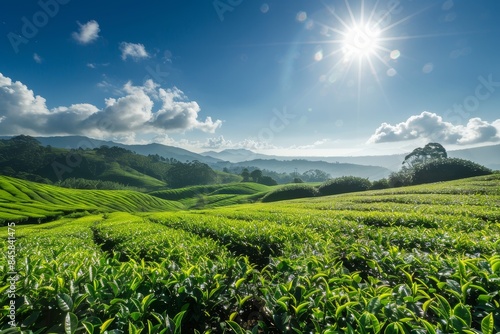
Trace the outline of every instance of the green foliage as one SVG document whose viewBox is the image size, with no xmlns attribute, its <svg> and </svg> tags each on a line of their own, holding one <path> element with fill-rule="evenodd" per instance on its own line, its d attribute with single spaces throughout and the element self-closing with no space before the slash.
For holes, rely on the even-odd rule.
<svg viewBox="0 0 500 334">
<path fill-rule="evenodd" d="M 16 319 L 21 331 L 39 333 L 391 333 L 498 333 L 500 329 L 500 209 L 500 174 L 462 180 L 393 189 L 271 203 L 258 203 L 191 212 L 151 212 L 147 213 L 119 212 L 68 217 L 41 224 L 15 226 L 16 268 L 20 278 L 16 284 Z M 39 184 L 36 192 L 26 188 L 27 182 L 0 177 L 2 201 L 21 206 L 47 193 L 49 199 L 60 194 L 50 192 L 52 187 Z M 8 331 L 9 284 L 0 285 L 0 330 Z M 8 254 L 10 229 L 3 226 L 0 230 L 0 246 L 2 254 Z M 8 283 L 9 269 L 6 255 L 0 258 L 0 280 Z M 68 194 L 64 198 L 70 207 L 76 200 L 70 189 L 61 189 Z M 219 197 L 235 190 L 219 188 Z M 120 196 L 114 198 L 117 209 L 123 206 Z M 82 191 L 77 191 L 81 201 L 87 201 Z M 96 199 L 106 205 L 112 205 L 101 197 Z"/>
<path fill-rule="evenodd" d="M 263 175 L 261 170 L 259 169 L 255 169 L 250 173 L 250 177 L 251 177 L 253 181 L 259 183 L 261 178 Z"/>
<path fill-rule="evenodd" d="M 248 182 L 249 180 L 250 174 L 248 169 L 244 168 L 241 173 L 242 178 L 243 178 L 242 182 Z"/>
<path fill-rule="evenodd" d="M 241 182 L 242 181 L 242 177 L 238 175 L 232 174 L 227 172 L 223 172 L 215 170 L 214 171 L 217 176 L 217 183 L 226 184 L 230 183 Z"/>
<path fill-rule="evenodd" d="M 150 195 L 167 200 L 178 201 L 187 209 L 194 208 L 204 208 L 254 202 L 264 196 L 271 188 L 264 185 L 251 182 L 245 183 L 219 184 L 200 186 L 195 186 L 173 189 L 151 192 Z"/>
<path fill-rule="evenodd" d="M 51 183 L 62 182 L 69 178 L 120 183 L 126 186 L 152 189 L 166 186 L 165 179 L 170 166 L 165 159 L 157 156 L 142 156 L 122 148 L 103 146 L 99 148 L 83 150 L 54 149 L 49 146 L 44 147 L 34 138 L 27 136 L 18 136 L 10 139 L 1 141 L 0 150 L 0 174 L 42 183 Z"/>
<path fill-rule="evenodd" d="M 436 160 L 443 159 L 447 159 L 447 153 L 445 149 L 441 144 L 437 143 L 429 143 L 422 148 L 419 147 L 415 149 L 409 154 L 404 158 L 403 164 L 407 163 L 406 164 L 411 167 L 415 167 L 421 164 Z"/>
<path fill-rule="evenodd" d="M 378 180 L 372 182 L 370 189 L 373 190 L 375 190 L 386 189 L 390 187 L 389 182 L 389 180 L 385 178 Z"/>
<path fill-rule="evenodd" d="M 454 158 L 452 159 L 445 159 L 435 160 L 415 167 L 412 177 L 412 184 L 418 184 L 452 180 L 471 177 L 491 174 L 492 170 L 468 160 Z"/>
<path fill-rule="evenodd" d="M 111 190 L 128 190 L 143 191 L 143 189 L 136 188 L 128 186 L 115 182 L 109 181 L 91 180 L 79 178 L 68 178 L 61 182 L 57 183 L 58 186 L 66 188 L 79 189 L 88 189 Z"/>
<path fill-rule="evenodd" d="M 179 203 L 132 191 L 86 190 L 81 190 L 62 188 L 49 185 L 40 184 L 8 177 L 0 176 L 0 222 L 9 221 L 32 223 L 39 223 L 55 217 L 82 211 L 101 211 L 105 212 L 120 211 L 146 211 L 169 210 L 177 210 L 183 206 Z"/>
<path fill-rule="evenodd" d="M 360 177 L 346 176 L 343 177 L 335 178 L 331 180 L 327 181 L 320 185 L 318 189 L 321 195 L 325 196 L 328 195 L 340 194 L 344 193 L 362 191 L 368 190 L 371 186 L 370 180 Z"/>
<path fill-rule="evenodd" d="M 388 180 L 389 187 L 393 188 L 396 187 L 402 187 L 412 185 L 413 175 L 414 170 L 404 166 L 397 172 L 393 172 L 389 175 Z"/>
<path fill-rule="evenodd" d="M 267 194 L 262 198 L 262 202 L 270 202 L 300 198 L 313 197 L 318 195 L 318 190 L 314 187 L 310 185 L 304 184 L 292 184 L 284 186 L 272 191 Z"/>
<path fill-rule="evenodd" d="M 278 184 L 272 177 L 265 175 L 267 176 L 264 176 L 260 177 L 260 179 L 259 183 L 269 186 L 273 186 Z"/>
<path fill-rule="evenodd" d="M 203 185 L 216 183 L 217 178 L 217 174 L 207 165 L 198 161 L 191 162 L 183 163 L 179 162 L 175 163 L 169 170 L 167 174 L 167 179 L 171 187 L 177 188 L 195 185 Z"/>
<path fill-rule="evenodd" d="M 263 175 L 267 176 L 273 179 L 278 184 L 285 184 L 292 183 L 295 178 L 299 178 L 305 182 L 323 182 L 331 178 L 331 175 L 319 169 L 310 169 L 302 173 L 292 172 L 291 173 L 279 172 L 267 169 L 262 169 Z M 233 165 L 229 167 L 223 167 L 228 171 L 238 174 L 243 178 L 243 182 L 248 182 L 250 179 L 250 174 L 249 169 Z M 251 169 L 256 169 L 256 167 L 248 167 Z"/>
</svg>

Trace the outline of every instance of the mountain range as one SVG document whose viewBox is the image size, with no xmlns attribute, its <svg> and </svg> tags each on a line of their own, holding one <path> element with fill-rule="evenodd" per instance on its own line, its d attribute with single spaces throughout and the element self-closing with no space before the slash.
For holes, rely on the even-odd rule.
<svg viewBox="0 0 500 334">
<path fill-rule="evenodd" d="M 272 159 L 288 161 L 291 160 L 304 159 L 310 161 L 320 161 L 332 163 L 348 163 L 362 165 L 383 167 L 393 171 L 399 170 L 404 160 L 406 154 L 383 155 L 375 156 L 344 156 L 322 157 L 306 157 L 280 156 L 259 154 L 245 149 L 228 149 L 219 152 L 213 151 L 202 153 L 203 156 L 216 158 L 222 160 L 234 163 L 239 163 L 252 160 L 259 159 L 267 160 Z M 448 156 L 452 158 L 459 158 L 473 161 L 495 170 L 500 169 L 500 145 L 491 145 L 487 146 L 449 151 Z"/>
<path fill-rule="evenodd" d="M 95 148 L 104 145 L 121 147 L 135 152 L 142 155 L 158 155 L 167 158 L 172 158 L 182 162 L 197 160 L 207 164 L 216 169 L 220 169 L 237 166 L 242 167 L 253 167 L 287 173 L 302 172 L 312 169 L 319 169 L 329 173 L 333 177 L 344 175 L 350 175 L 368 177 L 373 180 L 387 176 L 390 172 L 399 170 L 406 154 L 401 154 L 377 156 L 345 156 L 323 157 L 300 157 L 267 155 L 261 154 L 245 149 L 227 149 L 219 152 L 210 151 L 199 154 L 181 148 L 154 143 L 143 145 L 129 145 L 108 141 L 94 139 L 82 136 L 59 136 L 57 137 L 34 137 L 45 146 L 49 145 L 53 147 L 64 148 Z M 471 160 L 492 169 L 500 169 L 500 145 L 486 146 L 452 151 L 448 151 L 449 157 Z M 11 137 L 0 137 L 6 139 Z"/>
</svg>

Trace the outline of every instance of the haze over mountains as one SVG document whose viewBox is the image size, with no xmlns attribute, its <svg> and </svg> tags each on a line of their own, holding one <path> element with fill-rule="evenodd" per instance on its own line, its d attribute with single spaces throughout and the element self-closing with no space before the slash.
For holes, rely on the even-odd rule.
<svg viewBox="0 0 500 334">
<path fill-rule="evenodd" d="M 244 149 L 229 149 L 218 152 L 210 151 L 199 154 L 181 148 L 154 143 L 143 145 L 128 145 L 110 141 L 106 141 L 80 136 L 62 136 L 58 137 L 34 137 L 45 146 L 49 145 L 60 148 L 95 148 L 104 145 L 121 147 L 135 152 L 142 155 L 158 155 L 168 158 L 173 158 L 182 162 L 197 160 L 208 164 L 213 168 L 221 170 L 225 167 L 253 167 L 287 173 L 297 172 L 302 173 L 311 169 L 317 169 L 322 170 L 334 177 L 348 175 L 367 177 L 374 180 L 386 177 L 390 172 L 399 170 L 404 159 L 404 154 L 377 156 L 363 156 L 313 157 L 291 157 L 260 154 Z M 500 169 L 500 145 L 487 146 L 453 151 L 448 152 L 449 157 L 471 160 L 492 169 Z M 11 137 L 0 137 L 5 139 Z"/>
<path fill-rule="evenodd" d="M 266 155 L 257 153 L 244 149 L 229 149 L 218 152 L 212 150 L 201 154 L 204 156 L 211 157 L 231 162 L 236 163 L 257 159 L 270 159 L 285 160 L 304 159 L 310 161 L 321 161 L 333 163 L 347 163 L 371 166 L 379 166 L 395 171 L 400 169 L 401 165 L 404 160 L 405 154 L 384 155 L 372 156 L 354 156 L 310 157 L 298 157 L 286 156 Z M 448 156 L 454 158 L 459 158 L 473 161 L 492 169 L 500 169 L 500 145 L 486 146 L 452 151 L 448 151 Z"/>
</svg>

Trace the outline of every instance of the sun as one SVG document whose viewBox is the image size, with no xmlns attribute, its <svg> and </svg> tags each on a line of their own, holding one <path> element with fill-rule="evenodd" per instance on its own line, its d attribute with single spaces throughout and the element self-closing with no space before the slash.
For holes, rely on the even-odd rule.
<svg viewBox="0 0 500 334">
<path fill-rule="evenodd" d="M 350 61 L 350 60 L 366 58 L 368 60 L 382 48 L 380 44 L 381 40 L 381 29 L 369 24 L 356 24 L 346 29 L 344 33 L 344 37 L 342 40 L 342 45 L 341 49 L 344 56 L 344 61 Z"/>
<path fill-rule="evenodd" d="M 349 69 L 353 63 L 358 63 L 358 72 L 367 65 L 371 72 L 375 74 L 375 63 L 379 61 L 388 67 L 390 66 L 385 59 L 392 50 L 387 48 L 387 42 L 392 39 L 383 36 L 397 24 L 388 24 L 387 19 L 390 14 L 378 15 L 379 10 L 375 6 L 369 15 L 365 14 L 366 10 L 364 1 L 361 1 L 360 13 L 356 16 L 347 0 L 345 3 L 348 14 L 346 17 L 341 17 L 334 9 L 327 7 L 335 19 L 331 25 L 324 25 L 333 35 L 330 43 L 339 44 L 339 48 L 330 54 L 333 56 L 341 54 L 338 64 L 347 64 L 346 68 Z"/>
<path fill-rule="evenodd" d="M 370 76 L 374 81 L 375 85 L 379 87 L 383 97 L 390 104 L 386 96 L 382 85 L 384 76 L 391 77 L 398 76 L 397 68 L 403 62 L 402 55 L 397 45 L 397 41 L 408 39 L 414 37 L 399 35 L 397 27 L 424 11 L 425 9 L 415 12 L 408 16 L 401 16 L 402 8 L 400 4 L 388 4 L 387 8 L 379 6 L 379 0 L 371 8 L 367 8 L 365 0 L 353 1 L 344 0 L 344 5 L 340 4 L 335 8 L 324 4 L 325 9 L 331 14 L 330 20 L 317 23 L 321 28 L 321 33 L 326 39 L 319 42 L 325 46 L 329 45 L 329 52 L 322 53 L 320 57 L 313 57 L 316 63 L 322 62 L 328 68 L 319 81 L 326 86 L 334 85 L 340 85 L 349 89 L 357 87 L 358 110 L 361 104 L 362 84 L 368 84 L 372 87 L 372 81 L 366 79 Z M 354 2 L 357 6 L 353 8 Z"/>
</svg>

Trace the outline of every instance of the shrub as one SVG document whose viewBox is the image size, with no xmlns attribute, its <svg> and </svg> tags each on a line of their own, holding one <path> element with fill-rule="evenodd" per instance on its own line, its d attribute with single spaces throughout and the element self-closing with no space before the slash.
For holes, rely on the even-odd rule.
<svg viewBox="0 0 500 334">
<path fill-rule="evenodd" d="M 386 189 L 390 187 L 389 184 L 388 179 L 384 178 L 376 181 L 373 181 L 371 186 L 370 189 L 373 190 Z"/>
<path fill-rule="evenodd" d="M 446 159 L 442 159 L 436 160 L 416 166 L 413 173 L 412 182 L 414 184 L 419 184 L 435 182 L 452 180 L 470 177 L 493 174 L 491 170 L 483 166 L 468 160 L 453 158 Z"/>
<path fill-rule="evenodd" d="M 319 191 L 321 195 L 331 195 L 351 192 L 362 191 L 368 190 L 371 186 L 371 182 L 367 179 L 359 177 L 349 176 L 345 176 L 336 178 L 329 180 L 325 182 L 319 186 Z"/>
<path fill-rule="evenodd" d="M 313 197 L 319 194 L 316 188 L 310 185 L 302 184 L 291 184 L 282 187 L 271 192 L 267 194 L 262 198 L 262 202 L 270 202 L 284 200 L 294 199 L 298 198 Z"/>
<path fill-rule="evenodd" d="M 271 186 L 277 185 L 277 183 L 274 179 L 269 176 L 262 176 L 259 183 L 264 185 Z"/>
<path fill-rule="evenodd" d="M 400 171 L 391 173 L 388 178 L 388 183 L 389 187 L 393 188 L 394 187 L 399 187 L 408 186 L 412 184 L 413 173 L 413 169 L 410 169 L 406 167 L 403 167 Z"/>
<path fill-rule="evenodd" d="M 109 190 L 126 190 L 145 191 L 137 187 L 127 186 L 123 184 L 116 182 L 110 181 L 92 180 L 81 178 L 69 178 L 57 183 L 57 187 L 58 186 L 66 188 L 79 189 L 86 189 Z"/>
</svg>

